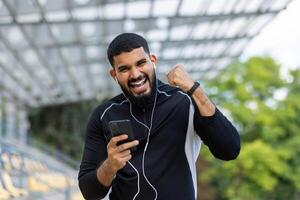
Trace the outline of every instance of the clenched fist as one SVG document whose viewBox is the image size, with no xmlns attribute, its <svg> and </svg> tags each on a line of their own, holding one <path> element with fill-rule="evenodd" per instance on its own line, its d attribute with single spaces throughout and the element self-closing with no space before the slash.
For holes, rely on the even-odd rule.
<svg viewBox="0 0 300 200">
<path fill-rule="evenodd" d="M 179 87 L 179 88 L 185 92 L 189 91 L 192 87 L 194 83 L 195 82 L 185 70 L 182 64 L 176 64 L 167 74 L 167 78 L 170 85 Z"/>
</svg>

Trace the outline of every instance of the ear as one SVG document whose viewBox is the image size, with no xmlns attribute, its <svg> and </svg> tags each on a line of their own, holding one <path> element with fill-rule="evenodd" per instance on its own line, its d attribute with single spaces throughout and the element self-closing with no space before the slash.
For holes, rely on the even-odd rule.
<svg viewBox="0 0 300 200">
<path fill-rule="evenodd" d="M 110 69 L 109 73 L 110 71 L 110 75 L 115 81 L 116 76 L 116 72 L 114 68 Z"/>
<path fill-rule="evenodd" d="M 157 64 L 157 58 L 155 54 L 150 54 L 150 59 L 152 63 Z"/>
</svg>

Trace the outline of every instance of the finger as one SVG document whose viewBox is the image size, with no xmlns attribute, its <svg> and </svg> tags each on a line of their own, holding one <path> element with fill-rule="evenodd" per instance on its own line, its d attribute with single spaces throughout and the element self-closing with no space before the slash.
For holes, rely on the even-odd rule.
<svg viewBox="0 0 300 200">
<path fill-rule="evenodd" d="M 126 164 L 126 162 L 132 158 L 132 156 L 130 153 L 129 155 L 122 157 L 118 156 L 120 155 L 116 156 L 115 160 L 115 164 L 118 169 L 119 169 L 123 168 Z"/>
<path fill-rule="evenodd" d="M 183 64 L 179 64 L 181 63 L 177 64 L 176 63 L 175 68 L 183 69 L 184 68 Z"/>
<path fill-rule="evenodd" d="M 129 137 L 125 134 L 122 135 L 113 137 L 112 138 L 108 144 L 108 147 L 115 147 L 119 141 L 122 141 L 127 139 Z"/>
<path fill-rule="evenodd" d="M 168 83 L 172 86 L 176 86 L 173 80 L 174 79 L 168 78 Z"/>
<path fill-rule="evenodd" d="M 127 156 L 123 158 L 124 163 L 125 162 L 129 161 L 132 157 L 131 153 L 130 155 Z"/>
<path fill-rule="evenodd" d="M 172 79 L 173 76 L 171 71 L 169 71 L 166 75 L 167 79 L 169 83 L 169 84 L 173 85 L 173 80 L 172 82 L 173 78 Z"/>
<path fill-rule="evenodd" d="M 119 153 L 120 158 L 123 158 L 131 154 L 131 151 L 129 150 L 124 151 Z"/>
<path fill-rule="evenodd" d="M 165 74 L 167 78 L 168 82 L 170 79 L 170 75 L 171 77 L 170 72 L 171 71 L 167 72 L 165 73 L 167 74 Z"/>
<path fill-rule="evenodd" d="M 137 140 L 133 140 L 135 141 L 128 142 L 118 146 L 117 148 L 119 152 L 121 152 L 128 149 L 138 145 L 139 143 L 139 141 Z"/>
<path fill-rule="evenodd" d="M 169 77 L 172 78 L 175 68 L 176 67 L 172 67 L 166 74 L 168 78 Z"/>
</svg>

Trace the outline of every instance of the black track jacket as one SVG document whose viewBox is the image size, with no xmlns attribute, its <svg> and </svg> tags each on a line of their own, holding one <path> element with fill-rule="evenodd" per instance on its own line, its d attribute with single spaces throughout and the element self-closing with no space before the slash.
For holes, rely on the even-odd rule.
<svg viewBox="0 0 300 200">
<path fill-rule="evenodd" d="M 217 158 L 224 160 L 230 160 L 234 159 L 238 156 L 240 149 L 240 139 L 236 129 L 217 108 L 214 116 L 206 117 L 201 116 L 195 103 L 190 97 L 179 89 L 163 83 L 157 80 L 155 88 L 152 92 L 150 100 L 145 108 L 138 106 L 133 102 L 122 94 L 118 95 L 107 102 L 97 107 L 91 115 L 87 126 L 84 151 L 79 173 L 79 185 L 82 193 L 85 198 L 91 200 L 104 198 L 108 193 L 111 200 L 129 200 L 136 199 L 149 200 L 195 200 L 197 197 L 197 185 L 196 168 L 195 163 L 199 153 L 202 142 L 208 146 L 213 155 Z M 98 182 L 96 175 L 96 170 L 107 157 L 107 136 L 110 134 L 108 130 L 108 122 L 114 120 L 122 120 L 129 119 L 132 124 L 135 137 L 140 142 L 136 151 L 132 153 L 132 158 L 123 169 L 119 170 L 110 187 L 105 187 Z M 144 152 L 149 132 L 150 128 L 149 142 L 145 152 Z M 151 125 L 151 115 L 153 110 L 153 120 Z"/>
</svg>

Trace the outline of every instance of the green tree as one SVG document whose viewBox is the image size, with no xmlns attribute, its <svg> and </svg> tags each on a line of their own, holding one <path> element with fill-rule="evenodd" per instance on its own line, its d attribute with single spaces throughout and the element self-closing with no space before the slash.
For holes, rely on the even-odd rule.
<svg viewBox="0 0 300 200">
<path fill-rule="evenodd" d="M 207 89 L 214 102 L 221 106 L 221 110 L 229 117 L 238 128 L 241 136 L 241 153 L 236 161 L 224 162 L 217 160 L 211 156 L 207 149 L 204 150 L 203 159 L 207 166 L 200 176 L 200 182 L 208 182 L 215 189 L 215 193 L 218 199 L 231 199 L 235 200 L 254 199 L 300 199 L 300 124 L 300 70 L 291 71 L 289 79 L 280 77 L 280 65 L 269 57 L 253 57 L 244 62 L 238 61 L 221 71 L 213 81 L 208 81 Z"/>
</svg>

